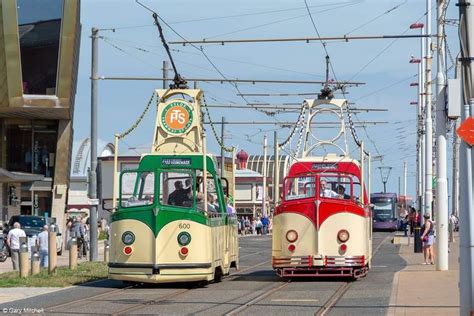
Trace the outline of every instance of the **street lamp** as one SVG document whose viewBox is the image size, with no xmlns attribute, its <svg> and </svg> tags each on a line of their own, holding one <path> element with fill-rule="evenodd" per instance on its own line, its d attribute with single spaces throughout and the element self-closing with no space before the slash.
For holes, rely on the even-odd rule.
<svg viewBox="0 0 474 316">
<path fill-rule="evenodd" d="M 413 83 L 409 85 L 413 87 L 418 87 L 418 102 L 411 102 L 410 105 L 417 105 L 417 178 L 417 200 L 419 210 L 424 208 L 424 171 L 424 159 L 425 143 L 423 137 L 424 130 L 423 109 L 425 94 L 424 86 L 425 82 L 424 78 L 425 64 L 424 55 L 425 57 L 425 42 L 422 36 L 420 39 L 421 57 L 418 63 L 418 83 Z M 421 34 L 424 35 L 425 31 L 424 23 L 416 22 L 410 25 L 410 29 L 419 29 Z M 412 55 L 412 61 L 414 59 Z"/>
<path fill-rule="evenodd" d="M 412 101 L 411 100 L 410 105 L 418 105 L 418 102 L 416 101 Z"/>
</svg>

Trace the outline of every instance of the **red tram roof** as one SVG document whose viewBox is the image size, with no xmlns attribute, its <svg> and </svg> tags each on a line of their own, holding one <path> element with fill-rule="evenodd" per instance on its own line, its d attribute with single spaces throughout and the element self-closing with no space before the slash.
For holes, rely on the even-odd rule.
<svg viewBox="0 0 474 316">
<path fill-rule="evenodd" d="M 354 160 L 348 161 L 302 161 L 295 163 L 291 166 L 289 171 L 288 176 L 295 176 L 302 175 L 310 173 L 325 173 L 336 172 L 350 174 L 355 176 L 360 179 L 360 168 L 358 162 Z"/>
</svg>

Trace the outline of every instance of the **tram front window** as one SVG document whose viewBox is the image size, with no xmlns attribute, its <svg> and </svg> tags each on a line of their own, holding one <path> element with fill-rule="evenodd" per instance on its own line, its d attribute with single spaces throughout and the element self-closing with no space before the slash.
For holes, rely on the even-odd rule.
<svg viewBox="0 0 474 316">
<path fill-rule="evenodd" d="M 315 193 L 315 177 L 296 177 L 294 178 L 287 178 L 285 181 L 285 200 L 293 200 L 314 197 Z"/>
<path fill-rule="evenodd" d="M 320 177 L 319 186 L 319 193 L 320 197 L 329 198 L 351 200 L 359 201 L 361 194 L 361 188 L 360 184 L 358 180 L 355 176 L 347 175 L 327 175 L 329 176 Z"/>
<path fill-rule="evenodd" d="M 192 207 L 194 203 L 194 177 L 188 172 L 162 172 L 160 178 L 160 203 L 163 205 L 169 205 L 188 208 Z"/>
<path fill-rule="evenodd" d="M 152 205 L 154 203 L 155 181 L 155 175 L 153 172 L 145 171 L 124 171 L 121 176 L 121 190 L 120 194 L 121 202 L 121 206 L 125 208 L 131 207 Z"/>
</svg>

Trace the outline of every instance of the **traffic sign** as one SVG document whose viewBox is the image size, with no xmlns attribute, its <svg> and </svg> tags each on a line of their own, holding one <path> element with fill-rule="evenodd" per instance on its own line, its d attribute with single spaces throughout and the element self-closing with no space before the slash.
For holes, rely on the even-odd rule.
<svg viewBox="0 0 474 316">
<path fill-rule="evenodd" d="M 472 117 L 468 117 L 460 126 L 456 131 L 459 137 L 461 137 L 465 142 L 471 146 L 473 146 L 474 144 L 474 118 Z"/>
</svg>

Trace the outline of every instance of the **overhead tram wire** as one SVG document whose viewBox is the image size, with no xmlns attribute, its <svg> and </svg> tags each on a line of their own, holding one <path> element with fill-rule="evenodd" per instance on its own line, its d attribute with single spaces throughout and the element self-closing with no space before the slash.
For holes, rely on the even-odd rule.
<svg viewBox="0 0 474 316">
<path fill-rule="evenodd" d="M 404 0 L 404 1 L 380 14 L 366 22 L 358 26 L 345 34 L 346 35 L 347 35 L 356 31 L 366 26 L 384 16 L 391 13 L 399 8 L 403 5 L 407 3 L 407 0 Z"/>
<path fill-rule="evenodd" d="M 205 37 L 205 39 L 209 39 L 218 37 L 220 36 L 233 34 L 238 33 L 245 31 L 252 30 L 263 27 L 280 23 L 292 20 L 295 20 L 306 16 L 306 14 L 302 15 L 300 15 L 282 19 L 262 24 L 252 26 L 244 28 L 229 32 L 217 34 L 215 35 Z M 359 2 L 356 2 L 352 3 L 348 3 L 337 7 L 314 12 L 311 13 L 322 13 L 342 8 L 350 6 L 361 3 Z"/>
<path fill-rule="evenodd" d="M 169 29 L 182 39 L 186 41 L 186 39 L 169 25 L 167 22 L 154 11 L 141 3 L 137 0 L 136 0 L 136 4 L 137 3 L 146 9 L 152 12 L 155 20 L 158 25 L 158 19 L 162 21 Z M 218 68 L 211 60 L 204 51 L 203 47 L 199 48 L 192 44 L 192 46 L 203 54 L 203 55 L 216 71 L 226 80 L 228 80 L 227 78 Z M 270 113 L 257 109 L 256 110 L 267 115 L 268 116 L 272 117 L 275 121 L 279 121 L 275 116 Z M 218 135 L 215 133 L 215 129 L 213 129 L 214 134 L 219 144 L 224 150 L 228 149 L 221 145 L 222 143 L 222 139 L 219 143 Z M 242 94 L 236 82 L 233 83 L 235 84 L 231 84 L 237 91 L 240 94 Z M 249 103 L 245 97 L 241 96 L 242 99 L 247 103 Z M 207 106 L 206 102 L 204 97 L 203 99 L 205 108 Z M 300 117 L 301 117 L 304 107 L 301 108 Z M 171 56 L 168 49 L 167 51 L 170 56 Z M 208 116 L 210 120 L 210 115 L 208 112 Z M 162 40 L 164 40 L 163 38 L 162 36 Z M 176 73 L 175 76 L 176 78 Z"/>
<path fill-rule="evenodd" d="M 372 63 L 386 51 L 396 42 L 400 39 L 396 38 L 384 48 L 374 57 L 367 63 L 357 72 L 352 76 L 350 80 L 353 80 Z M 381 155 L 376 144 L 373 140 L 369 135 L 365 126 L 363 128 L 365 133 L 368 140 L 373 144 L 376 151 L 379 156 Z M 417 22 L 424 18 L 426 15 L 428 11 L 424 11 L 426 12 L 419 18 L 418 18 L 416 22 Z M 405 34 L 411 28 L 407 28 L 402 34 Z M 355 112 L 355 117 L 359 120 L 356 113 Z M 433 9 L 435 5 L 433 5 L 431 9 Z M 432 34 L 428 34 L 429 37 Z M 383 159 L 382 161 L 382 166 L 383 164 Z M 413 76 L 416 77 L 417 75 Z"/>
<path fill-rule="evenodd" d="M 200 52 L 216 71 L 218 74 L 228 82 L 236 89 L 239 94 L 242 94 L 238 86 L 234 81 L 233 85 L 231 82 L 220 70 L 212 61 L 204 51 L 203 47 L 199 48 L 193 44 L 190 45 Z M 150 8 L 144 5 L 137 0 L 135 0 L 138 4 L 153 13 L 160 20 L 174 33 L 183 40 L 187 42 L 187 40 L 179 33 L 173 28 L 160 16 L 153 10 Z M 247 103 L 249 103 L 249 101 L 244 97 L 240 97 Z M 256 110 L 262 113 L 265 113 L 260 111 L 257 108 Z"/>
<path fill-rule="evenodd" d="M 349 106 L 347 104 L 347 110 L 349 121 L 349 126 L 354 140 L 358 147 L 361 147 L 362 145 L 358 137 L 353 123 Z M 330 68 L 335 80 L 338 81 L 337 78 L 334 68 L 327 49 L 326 44 L 324 41 L 320 40 L 320 42 L 326 54 L 326 61 Z M 308 14 L 312 23 L 314 29 L 319 39 L 321 37 L 320 33 L 313 18 L 308 5 L 307 0 L 303 0 L 306 6 Z M 345 93 L 344 88 L 343 86 L 341 90 L 344 95 Z M 365 155 L 369 155 L 369 153 L 368 152 L 364 150 Z M 328 73 L 327 76 L 328 78 Z"/>
<path fill-rule="evenodd" d="M 212 58 L 230 62 L 260 67 L 265 69 L 269 69 L 299 74 L 304 75 L 308 75 L 318 77 L 324 77 L 319 75 L 311 73 L 299 71 L 266 65 L 255 63 L 248 62 L 222 57 L 212 55 L 208 55 Z M 145 43 L 141 43 L 108 36 L 101 37 L 110 41 L 117 42 L 121 42 L 126 44 L 120 44 L 135 49 L 141 52 L 147 53 L 158 56 L 162 56 L 158 53 L 141 47 L 135 46 L 138 45 L 153 47 L 160 47 L 162 46 L 150 45 Z M 169 49 L 173 52 L 176 52 L 184 54 L 188 54 L 202 56 L 202 54 L 200 53 L 191 52 L 178 49 Z M 175 59 L 181 63 L 189 65 L 193 67 L 209 70 L 209 69 L 197 66 L 197 65 L 185 62 L 179 59 Z M 134 43 L 135 45 L 130 45 Z"/>
<path fill-rule="evenodd" d="M 170 22 L 170 24 L 178 24 L 194 22 L 199 22 L 217 20 L 242 17 L 251 16 L 271 14 L 284 12 L 304 10 L 306 7 L 296 7 L 292 8 L 274 10 L 255 12 L 250 13 L 222 16 L 206 18 L 195 19 Z M 360 3 L 363 1 L 348 1 L 344 2 L 336 2 L 325 4 L 316 5 L 312 5 L 311 8 L 320 7 L 327 7 L 345 4 L 352 3 Z"/>
<path fill-rule="evenodd" d="M 183 45 L 183 46 L 195 44 L 220 44 L 221 46 L 226 44 L 249 43 L 284 42 L 304 42 L 308 43 L 316 41 L 339 41 L 348 42 L 356 40 L 369 40 L 398 39 L 413 39 L 431 37 L 436 37 L 436 35 L 425 35 L 415 34 L 411 35 L 395 34 L 390 35 L 376 35 L 354 36 L 341 36 L 319 37 L 310 37 L 288 38 L 268 38 L 246 39 L 228 39 L 206 40 L 174 41 L 169 42 L 170 45 Z"/>
</svg>

